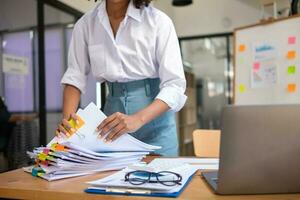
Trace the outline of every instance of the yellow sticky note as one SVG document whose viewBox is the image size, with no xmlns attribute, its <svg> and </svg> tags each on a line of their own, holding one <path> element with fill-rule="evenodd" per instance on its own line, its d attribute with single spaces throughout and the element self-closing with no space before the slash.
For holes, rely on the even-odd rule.
<svg viewBox="0 0 300 200">
<path fill-rule="evenodd" d="M 288 84 L 287 90 L 289 93 L 293 93 L 296 92 L 296 88 L 297 88 L 296 84 L 292 83 Z"/>
<path fill-rule="evenodd" d="M 69 137 L 73 135 L 75 132 L 77 130 L 83 126 L 85 122 L 78 116 L 77 115 L 78 123 L 76 123 L 74 119 L 70 119 L 69 122 L 71 125 L 73 129 L 74 127 L 75 131 L 73 131 L 69 130 L 70 135 Z"/>
<path fill-rule="evenodd" d="M 247 49 L 246 48 L 245 44 L 240 44 L 238 50 L 239 48 L 239 52 L 243 52 Z"/>
<path fill-rule="evenodd" d="M 296 57 L 296 51 L 292 50 L 293 51 L 288 51 L 287 56 L 288 59 L 295 59 Z"/>
<path fill-rule="evenodd" d="M 59 145 L 57 143 L 53 143 L 51 146 L 51 150 L 55 151 L 53 150 L 55 150 L 57 145 Z"/>
<path fill-rule="evenodd" d="M 36 176 L 42 177 L 44 173 L 40 172 L 36 174 L 38 175 Z"/>
<path fill-rule="evenodd" d="M 239 91 L 240 93 L 244 93 L 246 90 L 246 86 L 244 84 L 240 84 L 239 87 Z"/>
<path fill-rule="evenodd" d="M 48 156 L 42 153 L 41 152 L 38 156 L 39 160 L 44 161 L 46 160 L 47 157 Z"/>
</svg>

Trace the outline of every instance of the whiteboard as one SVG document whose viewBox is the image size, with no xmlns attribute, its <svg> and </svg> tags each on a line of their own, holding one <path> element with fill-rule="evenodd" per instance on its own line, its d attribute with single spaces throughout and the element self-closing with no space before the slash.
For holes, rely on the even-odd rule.
<svg viewBox="0 0 300 200">
<path fill-rule="evenodd" d="M 268 104 L 291 104 L 300 103 L 300 15 L 275 21 L 269 23 L 254 25 L 247 28 L 242 28 L 235 30 L 235 47 L 234 68 L 235 72 L 234 87 L 234 104 L 241 105 Z"/>
</svg>

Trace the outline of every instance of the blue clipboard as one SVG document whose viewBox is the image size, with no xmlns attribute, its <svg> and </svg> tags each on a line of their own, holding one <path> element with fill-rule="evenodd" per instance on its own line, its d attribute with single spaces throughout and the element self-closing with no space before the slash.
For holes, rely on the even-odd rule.
<svg viewBox="0 0 300 200">
<path fill-rule="evenodd" d="M 196 172 L 192 174 L 186 182 L 184 186 L 182 187 L 180 191 L 172 193 L 157 193 L 159 192 L 149 194 L 133 193 L 114 192 L 106 192 L 105 190 L 95 189 L 85 189 L 84 191 L 87 193 L 99 194 L 110 195 L 118 195 L 135 196 L 142 196 L 159 197 L 164 197 L 175 198 L 179 196 L 183 191 L 189 183 L 194 175 L 196 174 Z"/>
</svg>

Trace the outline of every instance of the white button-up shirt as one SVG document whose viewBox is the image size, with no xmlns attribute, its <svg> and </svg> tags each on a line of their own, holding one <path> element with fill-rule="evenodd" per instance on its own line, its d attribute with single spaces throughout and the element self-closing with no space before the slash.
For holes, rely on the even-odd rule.
<svg viewBox="0 0 300 200">
<path fill-rule="evenodd" d="M 63 77 L 61 83 L 75 86 L 84 94 L 87 81 L 87 75 L 91 72 L 99 82 L 109 81 L 110 82 L 126 82 L 150 78 L 160 78 L 160 91 L 156 98 L 165 102 L 172 110 L 177 111 L 181 109 L 185 103 L 187 97 L 184 94 L 186 88 L 186 84 L 178 40 L 172 21 L 166 14 L 151 6 L 140 9 L 135 8 L 132 2 L 129 4 L 125 18 L 120 24 L 116 36 L 114 37 L 106 10 L 106 1 L 102 0 L 94 9 L 87 13 L 75 24 L 70 46 L 68 60 L 68 68 Z"/>
</svg>

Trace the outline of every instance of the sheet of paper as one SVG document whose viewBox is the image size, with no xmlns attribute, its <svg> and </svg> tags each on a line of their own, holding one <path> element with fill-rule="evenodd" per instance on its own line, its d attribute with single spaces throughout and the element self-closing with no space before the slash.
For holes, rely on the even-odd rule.
<svg viewBox="0 0 300 200">
<path fill-rule="evenodd" d="M 257 64 L 259 62 L 259 67 L 253 68 L 251 72 L 251 88 L 261 88 L 270 87 L 274 86 L 277 82 L 278 80 L 277 75 L 278 77 L 278 68 L 275 61 L 273 60 L 263 60 L 261 61 L 256 61 Z"/>
<path fill-rule="evenodd" d="M 250 71 L 250 76 L 251 80 L 250 84 L 251 88 L 261 88 L 272 87 L 277 83 L 278 79 L 278 70 L 276 59 L 278 58 L 278 54 L 277 49 L 273 43 L 262 41 L 264 42 L 257 42 L 253 44 L 253 63 L 252 67 Z"/>
<path fill-rule="evenodd" d="M 48 146 L 55 142 L 61 142 L 59 143 L 69 142 L 80 147 L 84 147 L 80 151 L 86 152 L 87 149 L 91 151 L 87 152 L 94 155 L 97 155 L 96 151 L 97 152 L 131 151 L 152 151 L 160 148 L 160 147 L 147 144 L 142 142 L 127 134 L 122 135 L 121 137 L 114 141 L 110 143 L 106 143 L 101 139 L 98 138 L 98 132 L 96 132 L 97 126 L 107 117 L 99 109 L 94 103 L 90 103 L 84 110 L 80 110 L 76 113 L 78 114 L 84 122 L 84 125 L 79 128 L 77 132 L 67 139 L 56 138 L 48 144 Z"/>
<path fill-rule="evenodd" d="M 157 158 L 155 159 L 167 161 L 182 162 L 188 164 L 189 164 L 194 167 L 198 169 L 207 170 L 217 170 L 219 167 L 219 159 L 217 158 Z"/>
</svg>

